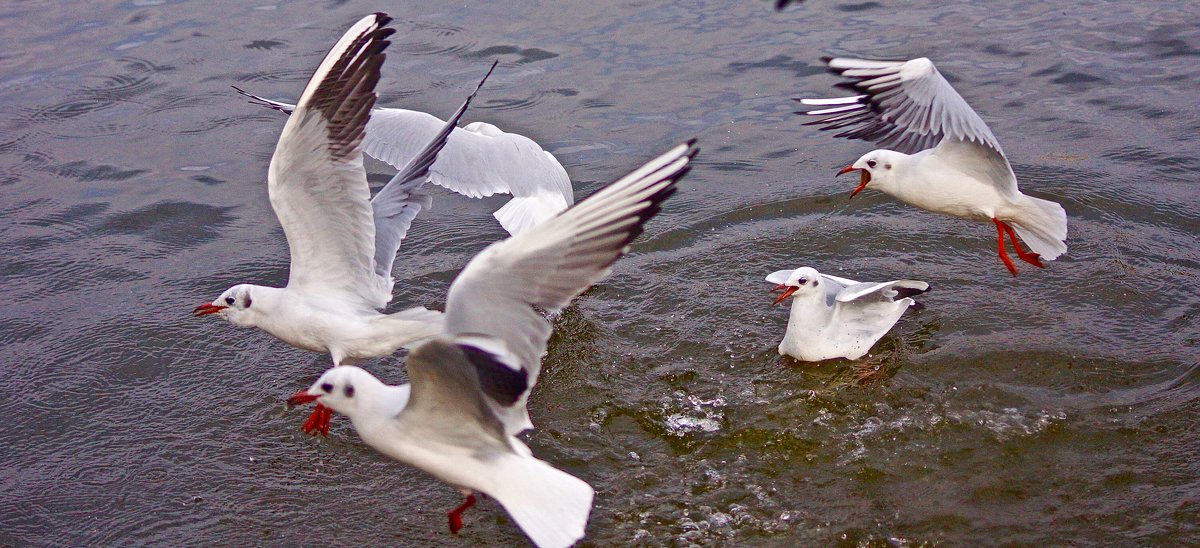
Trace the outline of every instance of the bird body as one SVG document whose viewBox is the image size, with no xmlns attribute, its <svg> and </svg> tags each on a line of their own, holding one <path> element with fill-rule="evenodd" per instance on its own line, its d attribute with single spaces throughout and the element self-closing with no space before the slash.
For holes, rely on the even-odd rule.
<svg viewBox="0 0 1200 548">
<path fill-rule="evenodd" d="M 902 280 L 880 283 L 861 283 L 853 280 L 822 274 L 809 266 L 796 269 L 777 271 L 767 277 L 766 281 L 777 284 L 775 289 L 785 291 L 775 302 L 780 303 L 792 298 L 789 320 L 784 336 L 778 347 L 779 353 L 804 361 L 819 361 L 837 358 L 857 359 L 868 353 L 872 346 L 890 330 L 908 308 L 917 304 L 910 296 L 926 292 L 929 287 L 927 283 L 914 280 Z"/>
<path fill-rule="evenodd" d="M 825 107 L 802 114 L 826 117 L 813 123 L 826 130 L 845 129 L 838 137 L 869 140 L 891 147 L 870 151 L 838 173 L 860 172 L 861 180 L 851 197 L 869 186 L 923 209 L 969 219 L 991 220 L 997 228 L 999 257 L 1014 277 L 1019 272 L 1004 248 L 1006 236 L 1022 261 L 1044 268 L 1042 259 L 1052 260 L 1066 252 L 1067 217 L 1058 203 L 1021 194 L 1011 167 L 991 130 L 926 58 L 903 61 L 880 61 L 840 58 L 825 59 L 833 71 L 852 80 L 840 85 L 859 91 L 862 95 L 828 99 L 799 99 L 802 104 Z M 1032 252 L 1023 251 L 1017 239 L 1018 234 Z"/>
</svg>

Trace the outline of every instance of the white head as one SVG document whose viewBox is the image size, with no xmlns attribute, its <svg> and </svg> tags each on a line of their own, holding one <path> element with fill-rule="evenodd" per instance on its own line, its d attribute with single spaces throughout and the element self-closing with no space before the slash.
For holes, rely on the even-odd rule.
<svg viewBox="0 0 1200 548">
<path fill-rule="evenodd" d="M 886 149 L 878 149 L 861 156 L 856 162 L 844 168 L 838 172 L 838 176 L 853 171 L 859 171 L 861 176 L 861 182 L 852 192 L 851 199 L 870 184 L 872 188 L 891 194 L 896 185 L 895 168 L 901 163 L 908 159 L 909 155 Z"/>
<path fill-rule="evenodd" d="M 353 366 L 339 366 L 326 371 L 311 387 L 292 396 L 287 402 L 292 405 L 306 404 L 314 401 L 318 403 L 318 410 L 314 415 L 324 406 L 352 418 L 365 408 L 376 404 L 375 400 L 383 383 L 361 368 Z"/>
<path fill-rule="evenodd" d="M 824 289 L 821 285 L 821 278 L 819 272 L 810 267 L 801 267 L 791 272 L 784 281 L 775 287 L 774 291 L 784 291 L 772 304 L 778 304 L 791 297 L 802 297 L 810 295 L 824 295 Z"/>
<path fill-rule="evenodd" d="M 193 311 L 193 315 L 200 316 L 214 314 L 240 327 L 247 327 L 257 325 L 257 317 L 261 316 L 269 290 L 276 289 L 248 284 L 239 284 L 228 289 L 215 300 L 210 303 L 204 303 L 196 307 Z"/>
</svg>

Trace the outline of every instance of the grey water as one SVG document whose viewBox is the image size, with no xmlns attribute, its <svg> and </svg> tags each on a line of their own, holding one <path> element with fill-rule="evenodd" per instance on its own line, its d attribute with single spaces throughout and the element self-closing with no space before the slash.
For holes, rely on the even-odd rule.
<svg viewBox="0 0 1200 548">
<path fill-rule="evenodd" d="M 454 489 L 372 452 L 340 417 L 326 440 L 308 437 L 299 429 L 308 412 L 283 403 L 327 368 L 328 358 L 188 312 L 235 282 L 286 283 L 288 248 L 267 200 L 265 172 L 284 118 L 240 99 L 231 84 L 277 99 L 294 99 L 324 53 L 348 25 L 369 11 L 389 11 L 397 28 L 380 83 L 380 104 L 449 115 L 495 58 L 501 63 L 466 117 L 534 137 L 563 162 L 581 197 L 680 141 L 698 136 L 702 150 L 695 167 L 615 271 L 560 317 L 529 409 L 537 428 L 525 436 L 536 455 L 594 484 L 597 494 L 584 545 L 1200 544 L 1200 202 L 1199 3 L 1180 1 L 808 1 L 776 13 L 768 0 L 453 2 L 107 0 L 95 2 L 10 2 L 0 5 L 0 411 L 0 545 L 525 544 L 527 539 L 491 500 L 468 512 L 460 537 L 447 533 L 444 514 L 461 500 Z M 792 97 L 838 94 L 819 60 L 822 55 L 932 59 L 998 135 L 1025 192 L 1062 203 L 1070 218 L 1069 252 L 1042 271 L 1027 266 L 1013 279 L 996 258 L 994 227 L 919 211 L 871 190 L 848 202 L 854 182 L 833 173 L 874 147 L 803 126 Z M 772 303 L 766 273 L 805 265 L 859 280 L 918 278 L 933 284 L 921 310 L 910 314 L 862 361 L 801 364 L 776 355 L 788 313 Z M 490 215 L 505 199 L 470 200 L 436 189 L 434 209 L 416 220 L 396 264 L 398 306 L 443 307 L 446 287 L 470 257 L 504 235 Z M 404 382 L 403 355 L 365 364 L 390 383 Z M 386 181 L 388 166 L 371 161 L 371 181 Z"/>
</svg>

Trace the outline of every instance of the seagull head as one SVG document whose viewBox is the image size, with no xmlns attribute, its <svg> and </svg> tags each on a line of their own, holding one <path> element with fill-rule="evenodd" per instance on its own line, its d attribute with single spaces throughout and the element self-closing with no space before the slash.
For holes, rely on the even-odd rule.
<svg viewBox="0 0 1200 548">
<path fill-rule="evenodd" d="M 203 316 L 215 314 L 238 326 L 244 327 L 254 325 L 254 315 L 260 310 L 252 308 L 257 304 L 261 305 L 261 299 L 255 300 L 260 296 L 259 286 L 247 284 L 239 284 L 228 289 L 215 300 L 209 303 L 202 303 L 193 310 L 194 316 Z"/>
<path fill-rule="evenodd" d="M 852 192 L 850 196 L 851 199 L 864 189 L 870 183 L 874 183 L 872 187 L 885 192 L 889 191 L 893 173 L 893 167 L 899 162 L 901 154 L 890 150 L 880 149 L 865 154 L 852 164 L 841 169 L 837 175 L 841 175 L 855 171 L 860 172 L 861 182 Z"/>
<path fill-rule="evenodd" d="M 339 366 L 326 371 L 310 388 L 300 391 L 287 400 L 290 405 L 300 405 L 314 402 L 330 408 L 336 412 L 353 417 L 362 406 L 364 392 L 368 394 L 381 384 L 374 376 L 362 369 L 354 366 Z"/>
<path fill-rule="evenodd" d="M 820 287 L 820 274 L 814 269 L 810 267 L 802 267 L 793 271 L 784 282 L 777 285 L 772 291 L 784 291 L 781 295 L 777 297 L 773 304 L 778 304 L 791 297 L 824 291 Z"/>
</svg>

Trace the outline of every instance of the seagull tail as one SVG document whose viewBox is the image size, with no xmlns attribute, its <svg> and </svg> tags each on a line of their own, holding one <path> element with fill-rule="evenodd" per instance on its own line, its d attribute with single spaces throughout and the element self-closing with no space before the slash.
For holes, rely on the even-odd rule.
<svg viewBox="0 0 1200 548">
<path fill-rule="evenodd" d="M 444 322 L 443 313 L 417 306 L 387 315 L 375 321 L 381 322 L 388 326 L 388 331 L 395 334 L 393 341 L 397 341 L 397 346 L 412 349 L 415 344 L 442 333 Z"/>
<path fill-rule="evenodd" d="M 590 513 L 594 492 L 589 484 L 538 459 L 528 456 L 509 454 L 492 462 L 493 467 L 490 488 L 483 492 L 497 500 L 532 541 L 541 548 L 568 547 L 584 536 L 587 520 Z"/>
<path fill-rule="evenodd" d="M 1067 234 L 1067 215 L 1061 205 L 1055 202 L 1026 195 L 1027 201 L 1020 216 L 1009 221 L 1023 242 L 1034 252 L 1039 254 L 1044 260 L 1053 260 L 1068 250 L 1065 241 Z"/>
<path fill-rule="evenodd" d="M 567 209 L 568 204 L 561 195 L 550 193 L 541 193 L 533 196 L 523 197 L 515 197 L 494 213 L 495 217 L 510 235 L 516 235 L 523 231 L 549 219 Z"/>
</svg>

